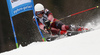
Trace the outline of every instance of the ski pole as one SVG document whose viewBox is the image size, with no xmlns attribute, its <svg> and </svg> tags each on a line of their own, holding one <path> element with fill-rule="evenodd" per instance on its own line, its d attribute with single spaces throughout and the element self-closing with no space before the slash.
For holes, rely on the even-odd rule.
<svg viewBox="0 0 100 55">
<path fill-rule="evenodd" d="M 99 6 L 98 6 L 91 8 L 78 12 L 67 16 L 56 21 L 59 21 L 72 16 L 82 13 L 87 11 L 92 10 L 96 8 L 99 8 Z"/>
</svg>

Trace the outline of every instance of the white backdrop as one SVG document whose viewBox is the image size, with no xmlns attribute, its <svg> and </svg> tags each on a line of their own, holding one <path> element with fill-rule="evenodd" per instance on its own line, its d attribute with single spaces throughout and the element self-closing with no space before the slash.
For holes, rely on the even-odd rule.
<svg viewBox="0 0 100 55">
<path fill-rule="evenodd" d="M 31 2 L 31 0 L 10 0 L 11 2 L 12 8 L 14 8 L 18 6 L 26 3 Z"/>
</svg>

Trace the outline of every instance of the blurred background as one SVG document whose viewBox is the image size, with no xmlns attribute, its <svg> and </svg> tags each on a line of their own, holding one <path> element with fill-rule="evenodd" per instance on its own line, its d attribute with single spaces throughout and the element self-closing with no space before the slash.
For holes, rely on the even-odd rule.
<svg viewBox="0 0 100 55">
<path fill-rule="evenodd" d="M 87 9 L 97 6 L 97 5 L 100 6 L 100 0 L 34 0 L 35 4 L 38 3 L 42 3 L 45 7 L 46 8 L 50 10 L 53 14 L 55 18 L 59 19 L 67 16 L 74 13 Z M 18 42 L 19 45 L 26 46 L 31 43 L 34 42 L 42 42 L 42 38 L 36 26 L 33 22 L 32 19 L 33 15 L 33 11 L 29 11 L 22 13 L 13 17 L 14 27 L 15 25 L 15 30 Z M 0 0 L 0 53 L 3 52 L 8 51 L 13 49 L 17 49 L 16 48 L 14 37 L 12 28 L 9 15 L 8 10 L 8 9 L 7 5 L 6 0 Z M 99 15 L 100 17 L 100 8 L 92 10 L 76 15 L 69 18 L 66 18 L 60 21 L 64 22 L 67 25 L 73 24 L 83 26 L 87 23 L 92 21 L 96 19 Z M 44 33 L 43 33 L 46 38 L 48 36 Z"/>
</svg>

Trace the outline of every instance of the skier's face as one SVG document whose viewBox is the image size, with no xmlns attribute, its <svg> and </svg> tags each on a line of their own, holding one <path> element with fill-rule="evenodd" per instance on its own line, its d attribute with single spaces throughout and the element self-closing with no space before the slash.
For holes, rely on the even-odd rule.
<svg viewBox="0 0 100 55">
<path fill-rule="evenodd" d="M 38 14 L 40 15 L 36 15 L 41 18 L 42 16 L 43 18 L 43 14 Z"/>
<path fill-rule="evenodd" d="M 39 17 L 42 17 L 44 13 L 44 11 L 39 11 L 37 13 L 36 11 L 36 15 Z"/>
</svg>

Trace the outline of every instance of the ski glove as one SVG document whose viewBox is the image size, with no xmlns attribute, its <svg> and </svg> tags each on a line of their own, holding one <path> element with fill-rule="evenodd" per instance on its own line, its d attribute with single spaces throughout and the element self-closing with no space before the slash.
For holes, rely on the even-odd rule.
<svg viewBox="0 0 100 55">
<path fill-rule="evenodd" d="M 45 21 L 45 23 L 44 30 L 48 31 L 50 34 L 51 29 L 50 24 L 50 20 L 49 20 Z"/>
</svg>

